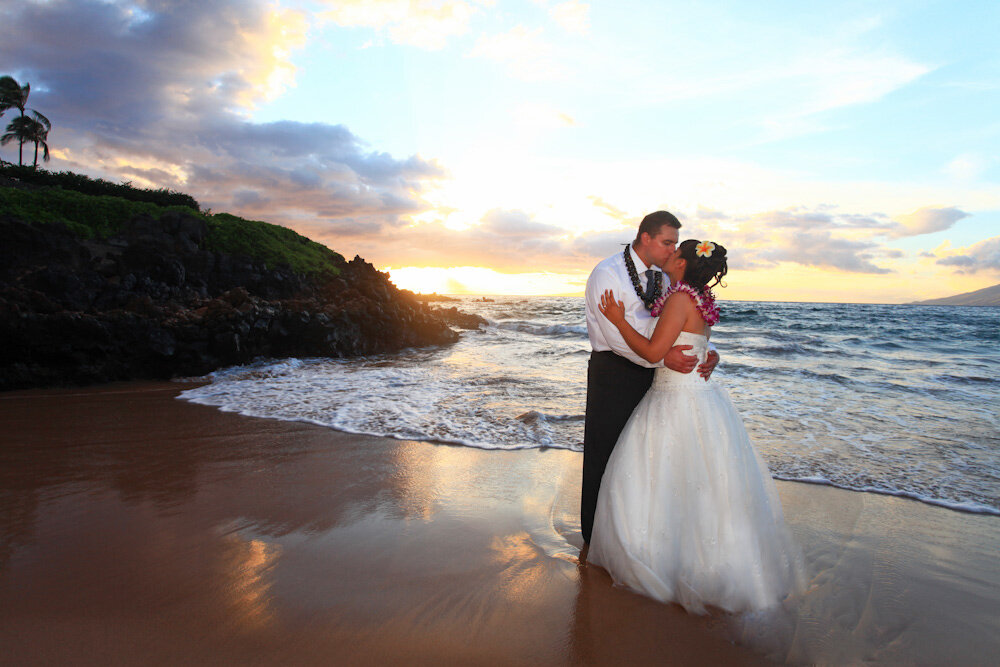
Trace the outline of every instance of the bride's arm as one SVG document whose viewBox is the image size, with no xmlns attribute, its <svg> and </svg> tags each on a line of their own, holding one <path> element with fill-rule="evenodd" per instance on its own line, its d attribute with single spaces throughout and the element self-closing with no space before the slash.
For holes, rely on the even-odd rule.
<svg viewBox="0 0 1000 667">
<path fill-rule="evenodd" d="M 687 318 L 684 301 L 672 295 L 668 298 L 650 339 L 637 332 L 624 318 L 624 303 L 615 300 L 613 292 L 609 290 L 602 295 L 599 309 L 618 329 L 628 346 L 637 354 L 650 363 L 654 363 L 663 359 L 678 336 Z M 691 346 L 681 346 L 688 350 Z"/>
</svg>

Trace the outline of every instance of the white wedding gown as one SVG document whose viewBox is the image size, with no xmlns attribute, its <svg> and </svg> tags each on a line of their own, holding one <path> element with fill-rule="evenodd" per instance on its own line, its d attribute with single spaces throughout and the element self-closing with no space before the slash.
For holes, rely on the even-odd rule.
<svg viewBox="0 0 1000 667">
<path fill-rule="evenodd" d="M 760 459 L 727 392 L 712 380 L 706 382 L 696 372 L 681 374 L 665 368 L 656 370 L 653 384 L 634 411 L 621 434 L 602 479 L 588 561 L 604 567 L 619 584 L 663 602 L 675 601 L 691 612 L 704 613 L 707 604 L 732 612 L 765 609 L 802 587 L 803 573 L 800 555 L 785 526 L 777 491 L 764 462 Z M 703 361 L 707 352 L 707 337 L 682 331 L 675 344 L 693 345 L 690 351 Z"/>
</svg>

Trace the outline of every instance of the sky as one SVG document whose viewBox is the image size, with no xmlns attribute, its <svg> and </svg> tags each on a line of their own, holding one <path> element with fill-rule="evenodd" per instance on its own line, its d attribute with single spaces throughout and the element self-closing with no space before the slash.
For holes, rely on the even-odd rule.
<svg viewBox="0 0 1000 667">
<path fill-rule="evenodd" d="M 173 1 L 0 0 L 0 72 L 32 85 L 28 105 L 51 119 L 49 168 L 190 193 L 206 208 L 288 226 L 350 257 L 361 255 L 405 288 L 427 292 L 493 294 L 581 294 L 591 267 L 629 242 L 644 214 L 665 208 L 682 220 L 681 238 L 708 239 L 727 247 L 730 264 L 722 299 L 899 303 L 971 291 L 1000 283 L 1000 5 L 986 1 L 717 2 L 538 0 Z M 17 147 L 10 143 L 0 157 L 17 161 Z"/>
</svg>

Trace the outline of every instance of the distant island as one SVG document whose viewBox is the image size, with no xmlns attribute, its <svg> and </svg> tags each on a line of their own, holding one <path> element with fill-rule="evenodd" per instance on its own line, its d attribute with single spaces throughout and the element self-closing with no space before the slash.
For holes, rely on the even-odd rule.
<svg viewBox="0 0 1000 667">
<path fill-rule="evenodd" d="M 1000 306 L 1000 283 L 993 286 L 970 292 L 942 298 L 913 302 L 912 305 L 949 305 L 972 306 Z"/>
</svg>

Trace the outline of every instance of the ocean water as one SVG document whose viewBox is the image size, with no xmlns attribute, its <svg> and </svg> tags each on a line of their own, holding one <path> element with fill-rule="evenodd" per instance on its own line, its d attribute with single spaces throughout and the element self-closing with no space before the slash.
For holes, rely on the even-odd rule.
<svg viewBox="0 0 1000 667">
<path fill-rule="evenodd" d="M 722 321 L 713 329 L 712 340 L 723 358 L 713 377 L 727 388 L 774 477 L 902 496 L 963 511 L 1000 515 L 1000 308 L 722 301 Z M 555 448 L 582 450 L 588 344 L 582 297 L 495 297 L 488 303 L 468 297 L 453 305 L 485 317 L 490 325 L 467 333 L 453 346 L 347 360 L 321 358 L 265 360 L 212 373 L 209 384 L 182 392 L 181 399 L 253 416 L 309 422 L 345 431 L 490 449 Z"/>
</svg>

